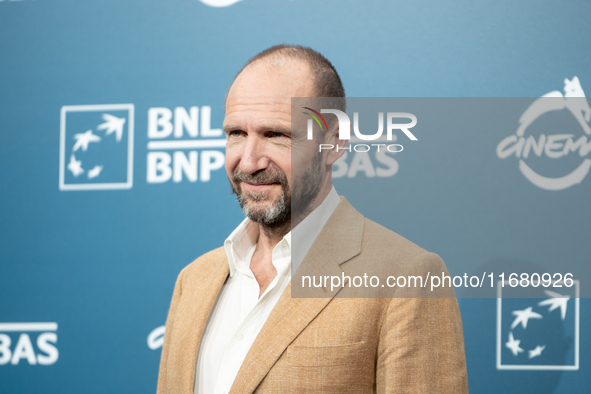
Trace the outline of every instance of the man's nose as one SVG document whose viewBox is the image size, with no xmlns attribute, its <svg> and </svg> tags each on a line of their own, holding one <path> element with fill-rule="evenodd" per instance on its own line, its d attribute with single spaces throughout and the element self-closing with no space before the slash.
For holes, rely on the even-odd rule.
<svg viewBox="0 0 591 394">
<path fill-rule="evenodd" d="M 257 136 L 254 136 L 247 139 L 240 161 L 239 169 L 245 172 L 251 174 L 268 167 L 269 163 L 269 159 L 266 153 L 266 141 Z"/>
</svg>

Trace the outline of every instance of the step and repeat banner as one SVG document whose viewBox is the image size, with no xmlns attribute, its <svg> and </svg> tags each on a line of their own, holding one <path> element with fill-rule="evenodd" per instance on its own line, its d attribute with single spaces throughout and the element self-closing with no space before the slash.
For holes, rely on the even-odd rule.
<svg viewBox="0 0 591 394">
<path fill-rule="evenodd" d="M 0 0 L 0 287 L 0 393 L 155 393 L 165 322 L 175 280 L 181 269 L 200 255 L 219 246 L 243 218 L 225 174 L 224 98 L 231 81 L 248 58 L 273 45 L 284 43 L 310 46 L 323 54 L 337 67 L 349 97 L 397 98 L 391 111 L 417 113 L 415 126 L 406 133 L 402 127 L 382 143 L 359 140 L 333 168 L 334 185 L 362 214 L 441 256 L 449 268 L 462 313 L 470 390 L 476 393 L 584 393 L 591 383 L 590 302 L 591 226 L 588 199 L 591 194 L 591 109 L 584 93 L 591 91 L 591 4 L 583 1 L 471 1 L 245 0 L 19 0 Z M 361 126 L 365 135 L 376 132 L 377 110 Z M 535 297 L 522 295 L 515 288 L 540 284 Z"/>
</svg>

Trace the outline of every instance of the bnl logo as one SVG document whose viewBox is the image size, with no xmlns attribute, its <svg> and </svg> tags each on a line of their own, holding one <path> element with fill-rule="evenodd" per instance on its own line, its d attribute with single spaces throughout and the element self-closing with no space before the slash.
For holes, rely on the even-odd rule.
<svg viewBox="0 0 591 394">
<path fill-rule="evenodd" d="M 42 323 L 0 323 L 0 366 L 9 364 L 14 365 L 18 365 L 23 359 L 30 365 L 52 365 L 59 359 L 59 353 L 56 347 L 57 339 L 57 332 L 58 325 L 54 322 L 44 322 Z M 34 333 L 41 333 L 37 336 L 35 341 L 30 340 Z M 32 345 L 36 342 L 36 346 Z"/>
<path fill-rule="evenodd" d="M 133 170 L 133 132 L 134 108 L 133 104 L 113 104 L 111 105 L 90 105 L 64 106 L 61 110 L 60 137 L 60 162 L 59 185 L 60 190 L 99 190 L 128 189 L 132 188 Z"/>
<path fill-rule="evenodd" d="M 527 289 L 535 292 L 530 294 L 540 298 L 507 298 L 519 294 L 513 294 L 514 290 L 509 287 L 509 282 L 505 281 L 504 288 L 499 280 L 497 304 L 497 346 L 496 365 L 498 370 L 579 370 L 579 281 L 574 280 L 574 285 L 570 288 L 565 286 L 562 282 L 553 283 L 552 287 L 544 288 L 540 286 L 536 289 Z"/>
</svg>

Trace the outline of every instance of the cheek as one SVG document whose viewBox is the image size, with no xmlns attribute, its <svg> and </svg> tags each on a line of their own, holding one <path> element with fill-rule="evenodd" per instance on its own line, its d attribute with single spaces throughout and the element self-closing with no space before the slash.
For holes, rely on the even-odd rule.
<svg viewBox="0 0 591 394">
<path fill-rule="evenodd" d="M 302 144 L 293 149 L 290 158 L 290 163 L 289 161 L 290 170 L 296 177 L 308 171 L 314 160 L 318 146 L 312 145 L 307 145 Z"/>
<path fill-rule="evenodd" d="M 236 154 L 236 150 L 228 147 L 226 148 L 226 152 L 225 165 L 226 171 L 229 176 L 232 175 L 239 162 L 239 155 Z"/>
<path fill-rule="evenodd" d="M 279 170 L 284 173 L 287 178 L 289 183 L 291 183 L 292 161 L 291 154 L 284 154 L 276 155 L 269 158 Z"/>
</svg>

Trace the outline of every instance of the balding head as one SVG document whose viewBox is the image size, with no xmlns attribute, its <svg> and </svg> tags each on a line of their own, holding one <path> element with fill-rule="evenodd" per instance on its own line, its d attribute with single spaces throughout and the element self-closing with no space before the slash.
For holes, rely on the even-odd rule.
<svg viewBox="0 0 591 394">
<path fill-rule="evenodd" d="M 244 213 L 252 221 L 260 224 L 269 237 L 284 236 L 290 229 L 290 224 L 295 224 L 322 202 L 332 187 L 331 166 L 343 154 L 344 148 L 334 153 L 317 152 L 316 141 L 305 139 L 304 127 L 292 127 L 292 122 L 298 118 L 292 118 L 292 97 L 310 97 L 321 108 L 344 108 L 337 106 L 320 106 L 320 101 L 326 103 L 325 99 L 315 98 L 328 96 L 330 101 L 337 100 L 344 104 L 344 92 L 340 79 L 331 64 L 320 54 L 308 48 L 300 47 L 277 46 L 269 49 L 252 58 L 236 77 L 227 94 L 224 127 L 227 136 L 226 151 L 226 169 L 233 191 L 237 196 Z M 320 135 L 323 140 L 336 138 L 338 127 Z M 299 109 L 294 116 L 300 115 Z"/>
<path fill-rule="evenodd" d="M 331 62 L 318 52 L 308 47 L 296 45 L 278 45 L 269 48 L 251 58 L 239 72 L 228 92 L 229 93 L 234 83 L 239 79 L 241 74 L 247 70 L 259 66 L 267 69 L 271 75 L 279 70 L 285 70 L 291 66 L 302 67 L 307 66 L 308 75 L 305 80 L 293 80 L 292 83 L 297 84 L 304 84 L 309 81 L 312 83 L 312 91 L 307 95 L 298 97 L 318 97 L 341 98 L 331 102 L 331 108 L 339 109 L 345 112 L 345 91 L 340 77 Z M 288 99 L 296 96 L 287 96 Z"/>
</svg>

